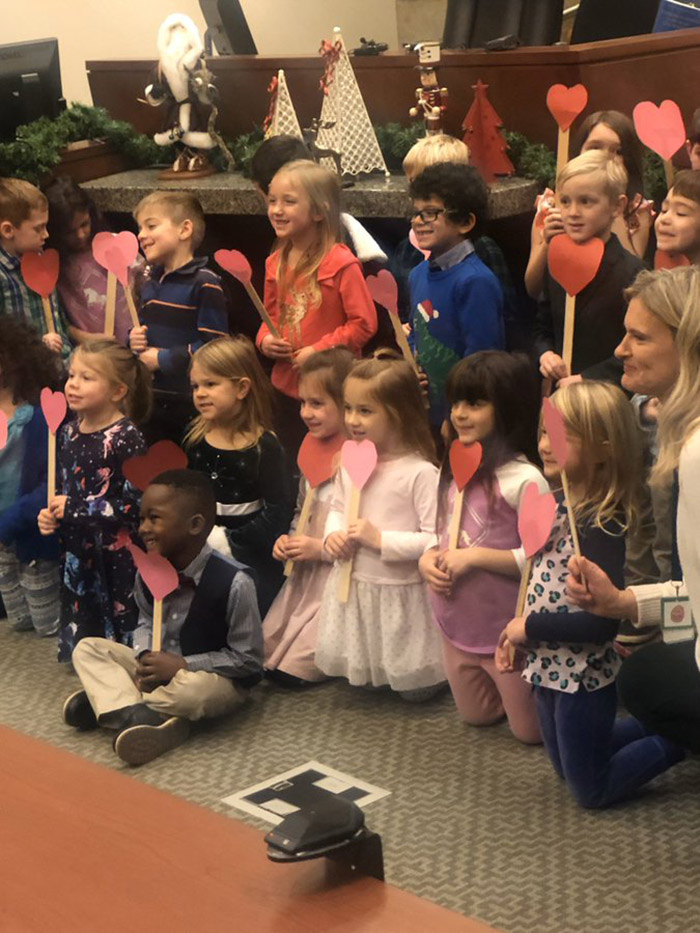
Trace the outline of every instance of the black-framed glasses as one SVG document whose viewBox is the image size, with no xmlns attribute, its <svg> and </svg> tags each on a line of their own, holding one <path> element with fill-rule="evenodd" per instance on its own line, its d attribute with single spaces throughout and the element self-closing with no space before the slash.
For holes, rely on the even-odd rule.
<svg viewBox="0 0 700 933">
<path fill-rule="evenodd" d="M 420 218 L 422 223 L 431 223 L 436 221 L 441 214 L 447 213 L 447 209 L 443 208 L 424 208 L 426 209 L 410 211 L 408 215 L 408 219 L 412 223 L 416 218 Z"/>
</svg>

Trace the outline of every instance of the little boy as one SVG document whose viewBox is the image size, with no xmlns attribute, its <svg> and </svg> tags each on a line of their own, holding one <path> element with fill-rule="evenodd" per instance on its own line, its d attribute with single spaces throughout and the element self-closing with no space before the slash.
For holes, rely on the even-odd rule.
<svg viewBox="0 0 700 933">
<path fill-rule="evenodd" d="M 48 202 L 43 193 L 33 185 L 23 180 L 3 177 L 0 181 L 0 312 L 22 318 L 36 329 L 48 347 L 67 360 L 71 350 L 62 308 L 55 288 L 49 299 L 54 332 L 49 330 L 41 297 L 25 284 L 21 270 L 21 257 L 26 252 L 40 252 L 47 238 Z"/>
<path fill-rule="evenodd" d="M 441 163 L 429 167 L 412 181 L 409 189 L 413 204 L 411 221 L 419 249 L 430 252 L 430 259 L 420 263 L 410 273 L 410 288 L 412 315 L 412 335 L 419 361 L 430 382 L 430 419 L 438 427 L 446 417 L 445 386 L 449 369 L 462 358 L 479 350 L 504 348 L 503 299 L 501 287 L 496 277 L 476 255 L 470 238 L 485 219 L 487 211 L 487 188 L 475 168 L 463 164 Z"/>
<path fill-rule="evenodd" d="M 139 241 L 149 266 L 148 277 L 142 289 L 140 317 L 141 325 L 132 329 L 129 338 L 130 346 L 154 375 L 154 414 L 145 431 L 149 444 L 161 439 L 181 441 L 184 428 L 194 413 L 191 402 L 188 377 L 189 361 L 195 350 L 210 339 L 228 334 L 227 312 L 220 278 L 206 266 L 208 259 L 193 257 L 203 239 L 205 230 L 204 216 L 200 202 L 188 192 L 158 191 L 143 198 L 133 213 L 139 227 Z"/>
<path fill-rule="evenodd" d="M 700 170 L 700 108 L 697 108 L 692 115 L 691 123 L 686 141 L 686 149 L 690 162 L 691 170 Z"/>
<path fill-rule="evenodd" d="M 577 295 L 571 374 L 562 358 L 566 293 L 562 287 L 547 273 L 543 295 L 539 302 L 533 330 L 535 352 L 542 375 L 557 382 L 575 375 L 576 382 L 582 378 L 599 379 L 619 383 L 622 372 L 620 364 L 612 354 L 624 336 L 624 320 L 626 305 L 623 293 L 643 267 L 642 261 L 624 249 L 611 231 L 614 220 L 625 207 L 627 175 L 620 161 L 599 150 L 590 150 L 571 160 L 557 176 L 556 191 L 565 233 L 577 244 L 582 245 L 597 237 L 605 243 L 604 252 L 596 277 Z"/>
<path fill-rule="evenodd" d="M 67 698 L 62 712 L 66 723 L 83 731 L 98 726 L 117 731 L 113 746 L 118 756 L 129 765 L 143 764 L 182 743 L 188 737 L 190 721 L 227 714 L 246 701 L 249 689 L 261 679 L 263 650 L 261 626 L 253 580 L 243 565 L 212 550 L 206 542 L 215 520 L 216 504 L 213 487 L 207 475 L 188 470 L 171 470 L 158 475 L 143 493 L 139 532 L 149 552 L 160 554 L 171 562 L 180 575 L 180 587 L 164 599 L 162 651 L 152 652 L 153 599 L 138 575 L 135 592 L 139 613 L 133 649 L 103 638 L 84 638 L 77 644 L 72 661 L 84 688 Z"/>
<path fill-rule="evenodd" d="M 655 223 L 655 230 L 658 249 L 668 254 L 672 260 L 681 260 L 686 256 L 692 265 L 700 262 L 700 171 L 686 170 L 678 173 L 674 179 L 673 184 L 663 202 Z"/>
</svg>

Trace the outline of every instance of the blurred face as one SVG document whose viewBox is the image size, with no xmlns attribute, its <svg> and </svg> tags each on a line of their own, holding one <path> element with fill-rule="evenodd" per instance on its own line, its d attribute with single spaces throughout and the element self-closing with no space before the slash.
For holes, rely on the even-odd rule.
<svg viewBox="0 0 700 933">
<path fill-rule="evenodd" d="M 195 408 L 204 420 L 213 424 L 230 422 L 239 412 L 243 404 L 243 400 L 248 394 L 250 390 L 250 383 L 247 378 L 231 379 L 211 373 L 195 361 L 191 366 L 190 380 Z"/>
<path fill-rule="evenodd" d="M 314 212 L 308 195 L 301 186 L 297 184 L 292 176 L 284 172 L 278 172 L 272 180 L 267 199 L 268 217 L 277 237 L 281 240 L 289 240 L 294 244 L 304 244 L 306 240 L 314 237 L 316 225 L 322 218 Z"/>
<path fill-rule="evenodd" d="M 700 261 L 700 203 L 675 194 L 672 187 L 662 204 L 660 212 L 655 222 L 655 229 L 658 248 L 673 255 L 684 254 L 694 263 Z"/>
<path fill-rule="evenodd" d="M 18 226 L 13 225 L 10 221 L 3 221 L 0 225 L 3 245 L 7 250 L 15 255 L 20 256 L 26 252 L 37 252 L 41 250 L 48 236 L 47 224 L 48 220 L 48 210 L 31 210 L 29 217 Z"/>
<path fill-rule="evenodd" d="M 481 442 L 487 438 L 493 433 L 495 426 L 495 410 L 493 404 L 486 400 L 478 400 L 472 403 L 465 400 L 461 400 L 452 405 L 450 415 L 451 421 L 460 442 L 465 445 L 470 445 L 477 441 Z"/>
<path fill-rule="evenodd" d="M 78 253 L 86 251 L 90 248 L 91 240 L 91 221 L 89 212 L 80 211 L 75 213 L 68 231 L 66 240 L 66 244 L 69 251 Z"/>
<path fill-rule="evenodd" d="M 145 490 L 141 500 L 139 533 L 148 551 L 158 553 L 171 561 L 184 551 L 192 541 L 192 518 L 183 507 L 183 503 L 170 486 L 151 484 Z"/>
<path fill-rule="evenodd" d="M 679 373 L 679 358 L 673 331 L 656 316 L 646 309 L 638 297 L 630 301 L 625 318 L 625 336 L 615 351 L 615 356 L 623 362 L 624 372 L 621 385 L 628 391 L 656 397 L 662 400 L 667 396 L 677 381 Z"/>
<path fill-rule="evenodd" d="M 569 455 L 566 466 L 567 478 L 572 485 L 585 478 L 585 462 L 582 454 L 581 439 L 572 435 L 567 431 L 567 436 Z M 560 477 L 561 471 L 559 465 L 553 455 L 544 423 L 542 421 L 538 446 L 539 454 L 543 464 L 543 471 L 546 478 L 552 485 L 556 485 Z"/>
<path fill-rule="evenodd" d="M 344 392 L 345 404 L 345 424 L 351 439 L 356 441 L 369 440 L 374 443 L 379 453 L 388 453 L 398 445 L 398 436 L 385 407 L 375 400 L 369 391 L 369 382 L 350 377 L 346 380 Z"/>
<path fill-rule="evenodd" d="M 700 170 L 700 143 L 696 142 L 691 144 L 688 140 L 685 147 L 688 154 L 692 170 Z"/>
<path fill-rule="evenodd" d="M 191 236 L 192 221 L 187 220 L 177 224 L 156 207 L 148 209 L 137 218 L 139 227 L 138 239 L 148 264 L 166 265 L 178 252 L 184 244 Z"/>
<path fill-rule="evenodd" d="M 620 206 L 612 203 L 610 199 L 604 192 L 594 175 L 578 175 L 565 182 L 557 193 L 557 198 L 561 212 L 565 232 L 577 243 L 584 243 L 595 237 L 607 240 L 614 220 L 620 211 Z"/>
<path fill-rule="evenodd" d="M 303 420 L 312 436 L 322 439 L 331 437 L 344 430 L 344 414 L 339 409 L 332 397 L 325 391 L 319 379 L 311 375 L 301 379 L 299 386 L 299 392 L 301 404 L 300 413 Z"/>
<path fill-rule="evenodd" d="M 71 359 L 68 378 L 65 388 L 66 401 L 71 411 L 83 416 L 98 416 L 116 406 L 124 399 L 128 388 L 122 384 L 116 386 L 98 369 L 94 367 L 94 357 L 77 351 Z"/>
<path fill-rule="evenodd" d="M 417 244 L 421 250 L 430 251 L 432 258 L 442 255 L 465 239 L 475 223 L 473 215 L 468 223 L 461 223 L 451 220 L 442 199 L 434 195 L 427 199 L 417 198 L 413 200 L 413 210 L 411 221 Z"/>
<path fill-rule="evenodd" d="M 593 150 L 601 150 L 606 152 L 612 157 L 616 157 L 622 160 L 621 149 L 621 141 L 617 133 L 604 123 L 598 123 L 591 131 L 585 141 L 581 148 L 581 152 Z"/>
</svg>

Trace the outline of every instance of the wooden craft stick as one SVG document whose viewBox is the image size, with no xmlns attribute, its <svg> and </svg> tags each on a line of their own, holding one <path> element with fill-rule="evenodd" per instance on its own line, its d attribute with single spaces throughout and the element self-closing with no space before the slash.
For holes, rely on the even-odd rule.
<svg viewBox="0 0 700 933">
<path fill-rule="evenodd" d="M 352 556 L 349 560 L 345 561 L 341 567 L 338 582 L 338 598 L 341 603 L 346 603 L 349 597 L 349 593 L 353 562 Z M 355 522 L 356 522 L 359 516 L 360 498 L 360 489 L 353 484 L 350 501 L 348 515 L 348 527 Z"/>
<path fill-rule="evenodd" d="M 133 326 L 135 327 L 140 326 L 140 322 L 131 287 L 127 285 L 124 289 L 127 304 L 130 314 Z"/>
<path fill-rule="evenodd" d="M 419 371 L 417 364 L 409 346 L 408 341 L 399 317 L 395 314 L 389 313 L 389 316 L 392 322 L 397 343 L 405 359 L 413 368 L 417 375 Z"/>
<path fill-rule="evenodd" d="M 455 495 L 453 511 L 450 520 L 448 542 L 448 548 L 452 550 L 458 547 L 460 527 L 463 507 L 464 489 L 457 490 Z"/>
<path fill-rule="evenodd" d="M 558 131 L 557 151 L 556 172 L 557 176 L 567 163 L 569 158 L 569 140 L 570 130 L 568 129 L 564 130 L 560 129 Z"/>
<path fill-rule="evenodd" d="M 56 436 L 49 428 L 48 435 L 48 467 L 47 490 L 47 505 L 49 506 L 56 493 Z"/>
<path fill-rule="evenodd" d="M 151 651 L 156 652 L 161 651 L 162 643 L 162 619 L 163 601 L 159 599 L 154 599 L 153 608 L 153 627 L 152 644 Z"/>
<path fill-rule="evenodd" d="M 279 334 L 270 316 L 252 283 L 241 280 L 249 296 L 264 323 L 266 324 L 270 332 L 275 338 L 279 338 Z"/>
<path fill-rule="evenodd" d="M 105 319 L 105 333 L 109 336 L 113 336 L 115 327 L 117 278 L 114 273 L 108 271 L 107 280 Z"/>
<path fill-rule="evenodd" d="M 50 301 L 49 297 L 42 297 L 42 304 L 48 333 L 56 333 L 56 330 L 53 317 Z"/>
<path fill-rule="evenodd" d="M 665 159 L 663 160 L 665 176 L 667 187 L 669 190 L 673 185 L 675 174 L 675 169 L 671 160 L 669 159 Z"/>
<path fill-rule="evenodd" d="M 522 572 L 515 610 L 515 619 L 520 617 L 524 614 L 526 597 L 531 575 L 533 559 L 528 557 Z M 509 642 L 508 647 L 509 661 L 513 664 L 515 657 L 516 650 L 514 645 Z"/>
<path fill-rule="evenodd" d="M 304 500 L 295 534 L 300 535 L 304 534 L 309 518 L 312 505 L 315 495 L 315 489 L 309 488 Z M 284 575 L 288 577 L 293 573 L 295 563 L 292 559 L 286 561 L 284 569 Z"/>
<path fill-rule="evenodd" d="M 562 356 L 567 368 L 569 374 L 572 374 L 572 368 L 573 347 L 575 320 L 575 314 L 576 296 L 567 293 L 565 301 L 565 312 L 564 331 Z"/>
<path fill-rule="evenodd" d="M 577 558 L 581 557 L 580 545 L 574 512 L 570 500 L 568 481 L 565 469 L 561 473 L 562 487 L 564 495 L 575 554 Z"/>
</svg>

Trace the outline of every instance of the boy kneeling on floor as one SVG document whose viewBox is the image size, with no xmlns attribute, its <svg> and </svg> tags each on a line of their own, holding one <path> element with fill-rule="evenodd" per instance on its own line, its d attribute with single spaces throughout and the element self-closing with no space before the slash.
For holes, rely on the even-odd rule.
<svg viewBox="0 0 700 933">
<path fill-rule="evenodd" d="M 135 592 L 140 617 L 131 648 L 102 638 L 82 638 L 73 653 L 73 664 L 84 688 L 66 699 L 63 710 L 64 722 L 81 730 L 102 727 L 117 731 L 113 746 L 118 756 L 129 765 L 143 764 L 184 742 L 189 733 L 189 721 L 228 714 L 247 699 L 249 689 L 261 679 L 263 653 L 261 628 L 254 582 L 244 566 L 216 552 L 206 542 L 215 520 L 216 498 L 208 476 L 190 470 L 171 470 L 158 475 L 143 493 L 139 532 L 148 550 L 165 556 L 179 572 L 180 587 L 163 600 L 163 651 L 152 652 L 153 598 L 138 575 Z"/>
</svg>

